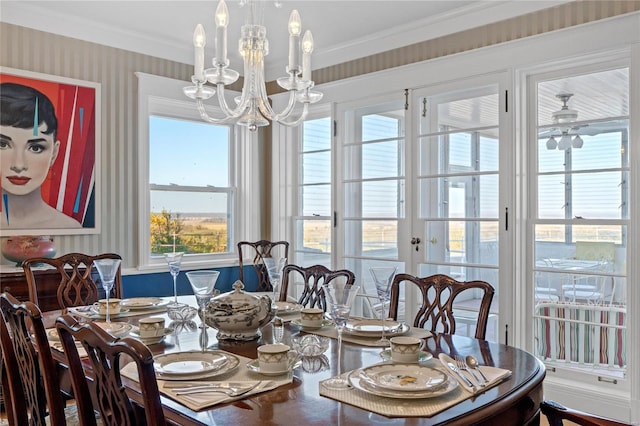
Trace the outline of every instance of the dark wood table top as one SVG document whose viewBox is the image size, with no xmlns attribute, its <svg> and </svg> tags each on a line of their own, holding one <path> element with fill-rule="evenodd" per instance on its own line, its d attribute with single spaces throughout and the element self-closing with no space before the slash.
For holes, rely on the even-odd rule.
<svg viewBox="0 0 640 426">
<path fill-rule="evenodd" d="M 540 403 L 542 399 L 542 384 L 545 374 L 544 365 L 532 355 L 520 349 L 499 344 L 456 335 L 438 335 L 427 339 L 426 349 L 436 357 L 442 352 L 452 356 L 456 354 L 472 354 L 483 364 L 509 369 L 514 373 L 510 378 L 485 392 L 463 401 L 429 418 L 389 418 L 321 396 L 319 392 L 319 382 L 337 374 L 338 344 L 333 338 L 324 359 L 304 363 L 294 371 L 294 379 L 291 384 L 230 403 L 219 405 L 197 412 L 165 396 L 161 397 L 167 419 L 181 425 L 199 424 L 270 425 L 296 424 L 313 425 L 340 424 L 351 425 L 384 423 L 390 425 L 435 425 L 442 424 L 461 425 L 478 424 L 513 425 L 538 424 Z M 192 324 L 177 326 L 175 335 L 166 336 L 165 342 L 150 347 L 155 354 L 199 349 L 199 330 L 192 328 L 200 323 L 197 317 Z M 209 328 L 209 349 L 219 349 L 251 358 L 257 358 L 257 346 L 273 342 L 272 324 L 262 327 L 262 337 L 258 340 L 246 342 L 222 341 L 215 339 L 216 330 Z M 342 372 L 348 371 L 380 362 L 380 348 L 365 347 L 343 342 Z M 296 325 L 286 324 L 283 343 L 288 343 L 293 336 L 301 332 Z M 55 312 L 51 312 L 46 315 L 50 327 L 57 316 Z M 132 397 L 137 400 L 136 383 L 126 382 L 132 388 Z M 139 317 L 129 317 L 121 319 L 136 324 Z M 182 299 L 194 304 L 194 296 L 183 296 Z M 169 325 L 171 320 L 162 313 Z"/>
</svg>

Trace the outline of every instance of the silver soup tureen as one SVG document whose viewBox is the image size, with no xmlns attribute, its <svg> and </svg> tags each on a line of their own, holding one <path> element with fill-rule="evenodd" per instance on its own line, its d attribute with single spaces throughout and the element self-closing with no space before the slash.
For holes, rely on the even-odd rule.
<svg viewBox="0 0 640 426">
<path fill-rule="evenodd" d="M 217 296 L 210 301 L 205 309 L 205 318 L 206 324 L 218 330 L 217 338 L 223 340 L 251 340 L 258 339 L 261 334 L 259 328 L 269 323 L 275 315 L 270 298 L 265 295 L 261 297 L 243 291 L 244 286 L 242 282 L 238 280 L 233 285 L 234 290 Z"/>
</svg>

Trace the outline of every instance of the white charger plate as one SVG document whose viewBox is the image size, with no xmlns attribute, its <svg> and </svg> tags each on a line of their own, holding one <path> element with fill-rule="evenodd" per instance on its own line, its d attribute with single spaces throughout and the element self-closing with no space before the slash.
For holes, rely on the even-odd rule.
<svg viewBox="0 0 640 426">
<path fill-rule="evenodd" d="M 109 324 L 105 322 L 93 322 L 97 325 L 104 329 L 110 334 L 115 337 L 122 337 L 130 333 L 133 327 L 131 324 L 123 322 L 113 322 Z M 56 328 L 47 329 L 47 336 L 49 341 L 55 342 L 60 341 L 58 333 Z"/>
<path fill-rule="evenodd" d="M 354 336 L 367 337 L 381 337 L 383 328 L 382 325 L 382 320 L 372 319 L 360 320 L 348 321 L 344 328 L 344 331 Z M 403 323 L 399 323 L 395 321 L 389 320 L 385 322 L 384 328 L 385 330 L 385 337 L 390 337 L 405 334 L 410 330 L 409 326 Z"/>
<path fill-rule="evenodd" d="M 207 359 L 217 358 L 221 356 L 226 358 L 226 362 L 218 370 L 198 371 L 192 373 L 176 374 L 163 374 L 156 369 L 156 378 L 162 380 L 192 380 L 205 379 L 223 375 L 236 369 L 240 363 L 240 359 L 232 354 L 220 351 L 207 351 L 203 353 L 210 358 Z M 169 356 L 174 356 L 167 359 L 175 361 L 178 358 L 191 354 L 204 354 L 200 351 L 189 351 L 187 352 L 175 352 L 168 354 L 158 355 L 154 358 L 156 359 L 160 358 L 162 360 Z"/>
<path fill-rule="evenodd" d="M 260 368 L 258 359 L 256 359 L 251 361 L 246 364 L 248 369 L 254 372 L 264 375 L 271 376 L 282 375 L 287 373 L 298 367 L 302 364 L 302 360 L 298 359 L 294 362 L 289 364 L 289 368 L 285 370 L 273 372 L 262 371 Z"/>
<path fill-rule="evenodd" d="M 325 319 L 322 320 L 321 326 L 317 327 L 313 327 L 302 325 L 301 319 L 297 318 L 291 321 L 292 324 L 299 326 L 304 330 L 316 330 L 324 327 L 333 325 L 334 324 L 331 320 Z"/>
<path fill-rule="evenodd" d="M 444 386 L 450 377 L 442 371 L 429 367 L 413 364 L 386 364 L 378 364 L 368 367 L 360 369 L 359 378 L 372 388 L 388 390 L 398 392 L 432 392 Z"/>
<path fill-rule="evenodd" d="M 132 330 L 129 334 L 133 337 L 139 340 L 147 345 L 151 345 L 159 343 L 163 341 L 166 336 L 174 332 L 173 328 L 168 327 L 164 329 L 162 336 L 148 337 L 141 337 L 139 333 L 139 328 Z"/>
<path fill-rule="evenodd" d="M 122 299 L 120 305 L 125 308 L 133 310 L 155 308 L 167 305 L 170 301 L 157 297 L 136 297 L 134 298 Z"/>
<path fill-rule="evenodd" d="M 106 314 L 103 314 L 98 311 L 100 310 L 93 306 L 91 306 L 90 311 L 92 315 L 97 316 L 101 318 L 106 318 Z M 130 311 L 130 309 L 125 308 L 118 311 L 120 312 L 114 313 L 110 313 L 110 318 L 115 318 Z"/>
<path fill-rule="evenodd" d="M 348 377 L 349 382 L 354 388 L 367 393 L 388 398 L 403 399 L 424 399 L 437 397 L 448 393 L 454 390 L 458 387 L 458 381 L 448 376 L 448 379 L 446 385 L 434 391 L 417 391 L 413 392 L 397 391 L 386 389 L 377 388 L 369 385 L 367 382 L 359 377 L 360 370 L 354 370 Z"/>
<path fill-rule="evenodd" d="M 418 360 L 415 362 L 424 362 L 429 360 L 433 358 L 433 356 L 431 353 L 424 351 L 420 351 L 418 356 Z M 386 361 L 392 361 L 393 363 L 391 351 L 392 350 L 388 349 L 387 350 L 383 350 L 380 354 L 381 358 Z"/>
<path fill-rule="evenodd" d="M 299 313 L 304 307 L 300 304 L 295 302 L 279 301 L 275 301 L 276 309 L 277 314 L 290 314 Z"/>
</svg>

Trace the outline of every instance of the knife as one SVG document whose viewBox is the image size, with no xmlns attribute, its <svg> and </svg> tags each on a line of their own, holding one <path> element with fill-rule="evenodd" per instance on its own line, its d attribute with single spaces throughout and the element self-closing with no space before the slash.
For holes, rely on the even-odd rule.
<svg viewBox="0 0 640 426">
<path fill-rule="evenodd" d="M 475 391 L 475 387 L 471 381 L 465 376 L 462 373 L 453 363 L 449 362 L 447 364 L 448 367 L 466 382 L 468 386 L 470 386 Z"/>
<path fill-rule="evenodd" d="M 217 382 L 195 381 L 169 381 L 164 384 L 163 388 L 180 388 L 203 387 L 218 388 L 225 389 L 241 387 L 246 386 L 250 386 L 253 382 L 250 381 L 246 382 Z"/>
</svg>

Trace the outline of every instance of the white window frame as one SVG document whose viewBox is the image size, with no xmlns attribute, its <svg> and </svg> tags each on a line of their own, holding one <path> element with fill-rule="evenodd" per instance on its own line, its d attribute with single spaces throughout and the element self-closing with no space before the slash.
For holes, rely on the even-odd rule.
<svg viewBox="0 0 640 426">
<path fill-rule="evenodd" d="M 166 263 L 162 257 L 151 256 L 149 219 L 150 215 L 149 149 L 149 119 L 151 115 L 198 121 L 202 120 L 199 115 L 195 103 L 184 95 L 181 89 L 189 84 L 183 81 L 137 72 L 138 82 L 138 184 L 139 191 L 138 202 L 138 269 L 146 271 L 166 271 Z M 228 252 L 216 254 L 200 254 L 183 257 L 182 270 L 216 267 L 234 266 L 238 264 L 236 244 L 239 239 L 258 239 L 260 232 L 259 208 L 260 198 L 258 193 L 260 173 L 257 134 L 236 126 L 231 132 L 233 140 L 230 150 L 230 187 L 235 187 L 232 211 L 228 212 L 234 216 L 234 227 L 228 231 L 230 244 Z M 208 107 L 212 116 L 221 115 L 218 110 Z"/>
</svg>

